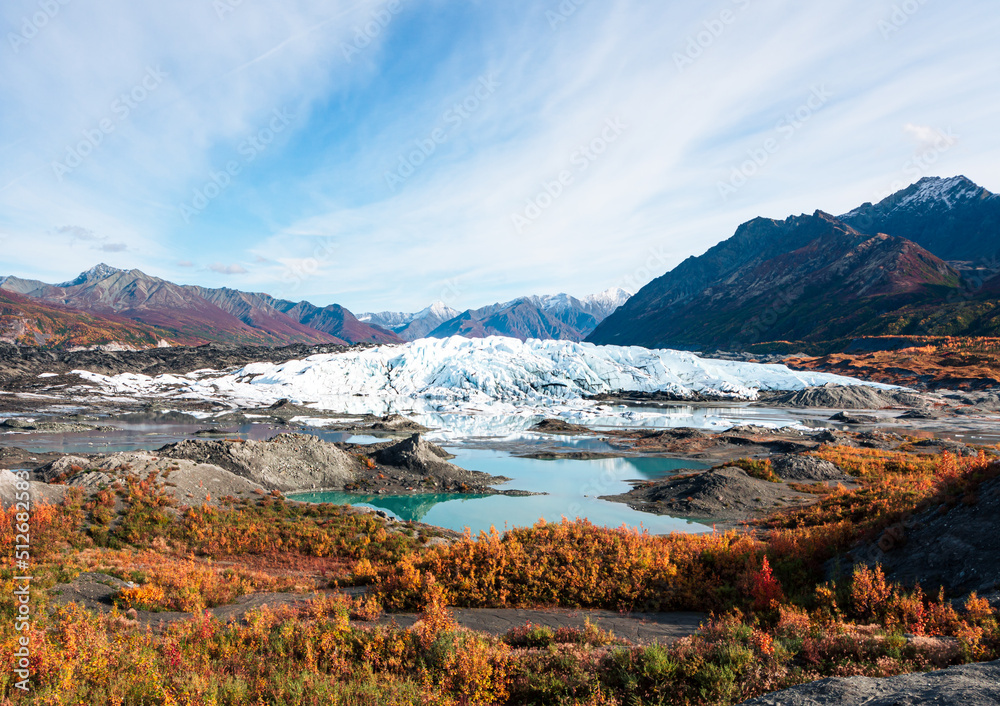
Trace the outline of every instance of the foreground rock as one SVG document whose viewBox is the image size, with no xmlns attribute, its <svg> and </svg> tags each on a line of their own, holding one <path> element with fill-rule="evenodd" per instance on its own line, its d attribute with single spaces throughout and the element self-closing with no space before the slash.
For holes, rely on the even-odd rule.
<svg viewBox="0 0 1000 706">
<path fill-rule="evenodd" d="M 162 447 L 156 452 L 165 457 L 215 465 L 267 488 L 284 492 L 311 489 L 340 489 L 352 482 L 361 470 L 361 461 L 338 447 L 312 436 L 296 434 L 281 434 L 268 441 L 238 440 L 187 440 Z"/>
<path fill-rule="evenodd" d="M 980 664 L 967 665 L 926 673 L 904 675 L 882 679 L 859 677 L 826 679 L 777 692 L 744 702 L 745 706 L 862 706 L 897 706 L 923 704 L 952 704 L 966 706 L 995 706 L 1000 703 L 1000 661 Z"/>
<path fill-rule="evenodd" d="M 806 504 L 815 500 L 813 496 L 791 490 L 782 484 L 765 481 L 750 476 L 742 469 L 735 467 L 723 467 L 696 474 L 643 484 L 622 495 L 608 496 L 601 499 L 625 503 L 637 510 L 673 516 L 736 521 L 746 520 L 777 508 Z"/>
<path fill-rule="evenodd" d="M 126 452 L 108 455 L 62 456 L 35 469 L 33 477 L 38 483 L 37 492 L 65 493 L 66 487 L 79 487 L 90 493 L 133 475 L 143 480 L 151 476 L 182 504 L 216 503 L 227 495 L 237 498 L 269 492 L 338 491 L 361 494 L 394 494 L 448 492 L 521 495 L 526 493 L 514 490 L 498 491 L 490 486 L 510 479 L 465 469 L 448 462 L 450 455 L 438 446 L 426 442 L 417 435 L 404 440 L 371 445 L 332 444 L 309 435 L 281 434 L 267 441 L 217 440 L 194 439 L 166 445 L 154 452 Z"/>
<path fill-rule="evenodd" d="M 354 492 L 385 492 L 389 489 L 412 491 L 418 487 L 425 492 L 449 491 L 454 492 L 495 494 L 499 492 L 489 486 L 509 480 L 508 478 L 465 469 L 449 462 L 454 457 L 442 448 L 421 438 L 418 433 L 404 440 L 365 445 L 339 445 L 352 453 L 363 454 L 374 462 L 377 468 L 386 470 L 377 474 L 361 474 L 348 489 Z M 522 491 L 501 491 L 505 494 L 524 495 Z"/>
</svg>

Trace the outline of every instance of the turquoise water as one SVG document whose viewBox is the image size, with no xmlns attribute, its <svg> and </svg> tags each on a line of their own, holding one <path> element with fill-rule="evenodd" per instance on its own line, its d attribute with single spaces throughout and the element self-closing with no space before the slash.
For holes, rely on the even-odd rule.
<svg viewBox="0 0 1000 706">
<path fill-rule="evenodd" d="M 448 450 L 457 455 L 453 462 L 465 468 L 513 479 L 497 488 L 522 490 L 546 494 L 524 497 L 443 494 L 439 495 L 363 496 L 335 493 L 295 495 L 298 500 L 377 507 L 403 520 L 419 521 L 460 531 L 466 528 L 477 531 L 532 525 L 540 519 L 556 523 L 563 518 L 586 518 L 597 525 L 641 527 L 654 533 L 707 531 L 711 527 L 686 520 L 640 513 L 623 504 L 599 500 L 598 496 L 625 492 L 630 487 L 626 480 L 660 478 L 682 469 L 705 469 L 705 464 L 666 458 L 638 457 L 585 460 L 541 460 L 515 457 L 502 450 L 450 446 Z M 104 453 L 155 448 L 190 437 L 203 425 L 151 424 L 128 424 L 112 421 L 122 427 L 116 431 L 61 434 L 2 434 L 0 444 L 19 446 L 33 452 Z M 521 449 L 537 445 L 569 451 L 611 451 L 613 447 L 593 437 L 570 437 L 542 440 L 538 434 L 526 437 Z M 229 428 L 223 436 L 263 439 L 284 431 L 267 425 L 247 424 Z M 329 430 L 302 430 L 333 442 L 370 443 L 385 439 Z"/>
<path fill-rule="evenodd" d="M 635 511 L 624 504 L 599 500 L 598 496 L 615 494 L 629 490 L 628 479 L 658 479 L 684 469 L 702 469 L 708 466 L 696 462 L 652 457 L 585 460 L 543 460 L 520 458 L 498 451 L 456 448 L 448 448 L 457 457 L 451 461 L 465 468 L 508 477 L 513 479 L 497 488 L 525 490 L 547 494 L 527 497 L 452 495 L 361 496 L 338 493 L 314 493 L 293 495 L 297 500 L 366 506 L 385 511 L 400 519 L 423 522 L 459 531 L 469 528 L 475 533 L 494 527 L 502 531 L 506 528 L 532 525 L 540 519 L 556 523 L 563 518 L 585 518 L 601 526 L 643 528 L 655 533 L 708 531 L 712 527 L 683 519 L 652 515 Z"/>
</svg>

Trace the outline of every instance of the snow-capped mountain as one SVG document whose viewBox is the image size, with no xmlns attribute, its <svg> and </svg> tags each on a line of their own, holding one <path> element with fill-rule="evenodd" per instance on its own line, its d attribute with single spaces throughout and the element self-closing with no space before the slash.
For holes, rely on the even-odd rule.
<svg viewBox="0 0 1000 706">
<path fill-rule="evenodd" d="M 66 288 L 97 281 L 105 279 L 115 274 L 124 271 L 108 265 L 104 263 L 99 264 L 83 272 L 72 280 L 56 285 L 57 287 Z"/>
<path fill-rule="evenodd" d="M 872 235 L 883 233 L 911 240 L 944 260 L 970 262 L 995 260 L 1000 250 L 998 235 L 1000 228 L 1000 195 L 992 193 L 963 176 L 946 178 L 926 177 L 875 204 L 867 203 L 838 218 L 860 232 Z"/>
<path fill-rule="evenodd" d="M 441 301 L 437 301 L 417 313 L 389 312 L 367 313 L 359 315 L 358 320 L 367 324 L 381 327 L 392 331 L 403 340 L 410 341 L 425 337 L 429 333 L 445 322 L 457 316 L 461 313 L 449 307 Z"/>
<path fill-rule="evenodd" d="M 429 333 L 429 337 L 444 338 L 454 335 L 476 338 L 491 336 L 507 336 L 524 340 L 528 339 L 581 341 L 603 320 L 629 298 L 630 294 L 621 288 L 612 288 L 604 292 L 579 299 L 566 294 L 527 296 L 473 310 L 467 310 Z"/>
</svg>

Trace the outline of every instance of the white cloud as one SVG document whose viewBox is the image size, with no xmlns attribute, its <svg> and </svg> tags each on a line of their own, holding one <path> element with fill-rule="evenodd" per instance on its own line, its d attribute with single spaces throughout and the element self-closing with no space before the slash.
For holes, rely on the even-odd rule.
<svg viewBox="0 0 1000 706">
<path fill-rule="evenodd" d="M 1000 191 L 1000 134 L 996 130 L 1000 18 L 983 0 L 926 5 L 886 40 L 878 29 L 892 5 L 854 1 L 804 4 L 785 0 L 725 1 L 714 7 L 646 0 L 585 3 L 553 29 L 544 15 L 558 2 L 467 5 L 491 18 L 473 45 L 455 26 L 454 52 L 412 67 L 413 82 L 377 97 L 385 103 L 362 125 L 350 150 L 335 141 L 338 131 L 358 128 L 357 87 L 389 80 L 380 46 L 401 20 L 348 65 L 340 46 L 379 3 L 246 1 L 220 19 L 209 3 L 137 4 L 116 0 L 93 7 L 70 2 L 30 44 L 5 57 L 0 79 L 6 109 L 0 117 L 0 233 L 8 262 L 32 275 L 79 267 L 80 251 L 96 243 L 128 244 L 117 266 L 139 266 L 161 276 L 197 276 L 209 284 L 228 272 L 210 268 L 189 273 L 191 261 L 237 260 L 260 264 L 240 280 L 257 289 L 365 310 L 418 308 L 438 298 L 460 309 L 531 292 L 567 291 L 581 295 L 616 285 L 632 288 L 732 234 L 738 223 L 758 215 L 777 217 L 817 209 L 843 213 L 905 178 L 907 162 L 937 129 L 953 128 L 962 139 L 934 163 L 935 174 L 962 174 Z M 218 199 L 187 226 L 175 209 L 281 107 L 301 116 L 282 140 L 309 133 L 310 159 L 285 154 L 285 143 L 268 148 L 268 167 L 234 180 L 226 192 L 250 223 L 228 228 Z M 386 186 L 384 174 L 440 124 L 446 111 L 474 91 L 479 76 L 494 74 L 500 84 L 394 192 Z M 722 202 L 716 185 L 772 136 L 782 145 L 736 194 Z M 49 165 L 107 119 L 114 128 L 73 173 L 58 182 Z M 574 178 L 521 234 L 510 220 L 565 170 Z M 787 138 L 777 123 L 806 100 L 814 86 L 827 86 L 833 99 Z M 581 170 L 577 150 L 600 136 L 606 119 L 618 117 L 627 126 L 623 134 Z M 168 74 L 123 120 L 113 102 L 142 84 L 152 66 Z M 0 20 L 13 27 L 34 4 L 26 0 L 0 7 Z M 405 9 L 411 18 L 447 4 L 415 1 Z M 61 245 L 44 264 L 36 260 L 39 240 Z M 67 223 L 102 238 L 90 241 L 56 229 Z M 700 54 L 680 71 L 674 55 L 686 56 L 693 40 Z M 421 37 L 399 35 L 392 46 L 420 48 Z M 724 8 L 735 17 L 705 41 Z M 322 109 L 329 125 L 310 117 Z"/>
<path fill-rule="evenodd" d="M 208 266 L 208 269 L 214 272 L 225 275 L 240 274 L 246 274 L 247 270 L 239 264 L 225 264 L 216 262 Z"/>
</svg>

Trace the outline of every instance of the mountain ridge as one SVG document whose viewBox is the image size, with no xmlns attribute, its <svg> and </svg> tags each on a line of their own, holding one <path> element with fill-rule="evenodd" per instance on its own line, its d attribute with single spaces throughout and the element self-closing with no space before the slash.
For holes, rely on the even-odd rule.
<svg viewBox="0 0 1000 706">
<path fill-rule="evenodd" d="M 999 230 L 993 230 L 993 214 L 1000 198 L 963 177 L 944 178 L 926 178 L 876 204 L 866 204 L 838 218 L 822 211 L 781 219 L 756 218 L 739 225 L 734 235 L 650 282 L 596 328 L 587 340 L 593 343 L 687 348 L 696 350 L 756 348 L 771 341 L 787 345 L 796 342 L 832 349 L 855 337 L 887 335 L 997 335 L 1000 331 L 1000 302 L 996 302 L 997 264 L 990 265 Z M 945 257 L 924 246 L 920 241 L 944 249 Z M 960 236 L 965 228 L 972 228 L 972 237 Z"/>
</svg>

